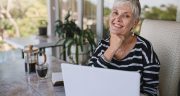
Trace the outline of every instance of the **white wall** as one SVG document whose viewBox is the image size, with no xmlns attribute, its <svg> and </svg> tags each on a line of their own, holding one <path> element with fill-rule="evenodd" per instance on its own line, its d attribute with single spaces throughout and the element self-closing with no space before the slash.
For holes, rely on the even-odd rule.
<svg viewBox="0 0 180 96">
<path fill-rule="evenodd" d="M 97 0 L 97 9 L 96 13 L 97 11 L 96 15 L 97 13 L 96 21 L 97 19 L 96 23 L 97 22 L 96 26 L 97 38 L 97 42 L 98 42 L 102 39 L 103 33 L 103 24 L 104 22 L 103 15 L 104 1 L 105 0 Z"/>
</svg>

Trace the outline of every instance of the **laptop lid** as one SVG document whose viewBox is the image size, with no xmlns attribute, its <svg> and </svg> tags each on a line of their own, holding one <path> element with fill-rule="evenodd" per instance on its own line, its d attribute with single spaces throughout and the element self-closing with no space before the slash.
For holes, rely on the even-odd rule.
<svg viewBox="0 0 180 96">
<path fill-rule="evenodd" d="M 64 63 L 62 64 L 61 64 L 63 79 L 64 83 L 65 91 L 66 96 L 140 96 L 140 74 L 137 72 L 122 71 L 109 69 L 99 68 L 92 67 L 86 66 L 76 65 Z"/>
</svg>

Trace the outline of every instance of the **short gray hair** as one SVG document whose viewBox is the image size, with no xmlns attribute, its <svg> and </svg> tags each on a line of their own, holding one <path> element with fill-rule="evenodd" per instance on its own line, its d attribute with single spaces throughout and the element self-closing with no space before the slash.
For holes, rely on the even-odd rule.
<svg viewBox="0 0 180 96">
<path fill-rule="evenodd" d="M 139 0 L 114 0 L 114 2 L 113 6 L 118 3 L 129 3 L 132 9 L 133 14 L 136 19 L 139 19 L 140 18 L 141 10 L 141 6 Z"/>
</svg>

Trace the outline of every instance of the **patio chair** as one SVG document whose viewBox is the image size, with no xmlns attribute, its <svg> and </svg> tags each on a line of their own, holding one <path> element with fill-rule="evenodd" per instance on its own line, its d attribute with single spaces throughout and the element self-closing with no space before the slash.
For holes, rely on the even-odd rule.
<svg viewBox="0 0 180 96">
<path fill-rule="evenodd" d="M 179 87 L 180 77 L 180 23 L 178 23 L 174 21 L 170 21 L 154 20 L 144 20 L 142 24 L 141 29 L 140 35 L 149 40 L 152 44 L 154 49 L 157 54 L 161 64 L 160 73 L 160 96 L 176 96 L 180 96 L 180 94 L 178 95 L 179 91 L 180 91 Z"/>
</svg>

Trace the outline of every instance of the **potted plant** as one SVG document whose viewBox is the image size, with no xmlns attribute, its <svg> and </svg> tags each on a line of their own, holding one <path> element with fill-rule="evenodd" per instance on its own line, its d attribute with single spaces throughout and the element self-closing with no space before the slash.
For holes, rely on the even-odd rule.
<svg viewBox="0 0 180 96">
<path fill-rule="evenodd" d="M 39 21 L 39 26 L 38 31 L 39 29 L 39 34 L 37 35 L 42 36 L 47 36 L 47 21 L 43 19 L 44 20 L 39 20 L 38 23 Z"/>
<path fill-rule="evenodd" d="M 73 63 L 79 64 L 79 63 L 83 64 L 88 60 L 84 60 L 89 58 L 88 57 L 89 53 L 93 52 L 93 51 L 96 46 L 96 44 L 94 38 L 94 33 L 88 28 L 84 30 L 80 29 L 76 23 L 75 25 L 75 20 L 71 19 L 72 20 L 69 20 L 70 14 L 69 10 L 67 14 L 65 17 L 64 22 L 60 21 L 62 20 L 57 20 L 55 26 L 56 24 L 56 29 L 55 31 L 58 35 L 59 37 L 64 38 L 63 44 L 65 45 L 64 48 L 64 54 L 68 56 L 65 56 L 69 58 L 67 58 L 68 62 L 70 59 L 72 64 Z M 80 60 L 81 59 L 83 60 Z"/>
</svg>

